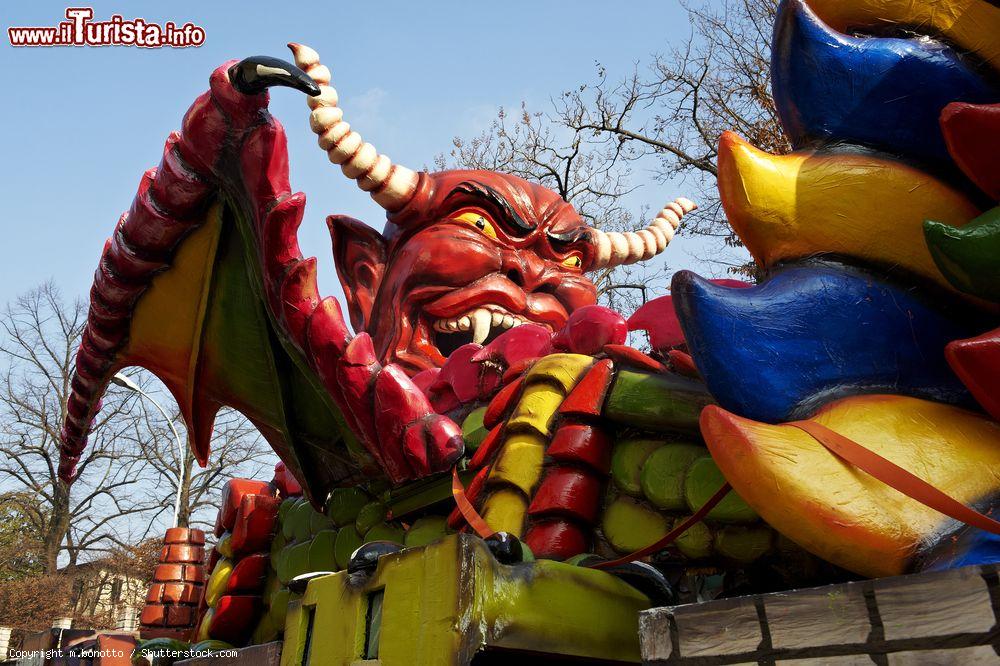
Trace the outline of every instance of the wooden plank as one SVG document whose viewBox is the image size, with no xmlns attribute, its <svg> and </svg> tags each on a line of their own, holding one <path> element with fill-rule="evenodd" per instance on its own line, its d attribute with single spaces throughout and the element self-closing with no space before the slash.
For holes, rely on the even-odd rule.
<svg viewBox="0 0 1000 666">
<path fill-rule="evenodd" d="M 885 630 L 886 640 L 987 632 L 995 624 L 988 587 L 976 566 L 925 576 L 911 576 L 880 581 L 874 590 L 878 608 Z"/>
<path fill-rule="evenodd" d="M 807 589 L 653 609 L 640 614 L 641 653 L 645 664 L 669 666 L 727 666 L 737 663 L 816 664 L 844 665 L 886 663 L 902 666 L 932 664 L 1000 664 L 1000 590 L 996 566 L 990 565 L 847 583 Z"/>
</svg>

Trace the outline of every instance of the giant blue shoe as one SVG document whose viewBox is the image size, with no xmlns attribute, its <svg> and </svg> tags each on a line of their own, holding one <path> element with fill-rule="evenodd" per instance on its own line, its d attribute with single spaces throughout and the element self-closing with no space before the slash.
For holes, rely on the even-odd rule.
<svg viewBox="0 0 1000 666">
<path fill-rule="evenodd" d="M 802 0 L 782 0 L 776 20 L 772 51 L 772 83 L 774 100 L 781 124 L 796 148 L 827 142 L 855 143 L 931 162 L 947 162 L 949 158 L 938 121 L 941 110 L 952 101 L 984 103 L 1000 101 L 1000 91 L 974 72 L 950 47 L 930 39 L 854 38 L 827 27 Z"/>
<path fill-rule="evenodd" d="M 956 404 L 972 404 L 969 394 L 948 366 L 943 353 L 945 344 L 982 328 L 957 306 L 919 298 L 916 292 L 896 286 L 862 270 L 830 262 L 815 262 L 787 267 L 753 288 L 734 289 L 717 286 L 687 270 L 676 273 L 672 283 L 673 300 L 692 356 L 712 395 L 724 409 L 755 420 L 776 423 L 805 417 L 830 400 L 859 393 L 903 394 Z"/>
</svg>

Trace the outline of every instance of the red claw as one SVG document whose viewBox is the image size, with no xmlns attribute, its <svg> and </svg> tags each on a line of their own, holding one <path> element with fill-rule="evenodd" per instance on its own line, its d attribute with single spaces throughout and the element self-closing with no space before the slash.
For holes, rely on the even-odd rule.
<svg viewBox="0 0 1000 666">
<path fill-rule="evenodd" d="M 448 418 L 437 414 L 430 414 L 423 421 L 426 434 L 426 443 L 431 474 L 450 469 L 464 453 L 464 442 L 460 428 L 455 422 Z"/>
<path fill-rule="evenodd" d="M 422 371 L 410 378 L 414 384 L 426 394 L 429 392 L 430 388 L 435 382 L 437 377 L 440 372 L 440 368 L 435 367 Z"/>
<path fill-rule="evenodd" d="M 447 412 L 460 404 L 485 400 L 493 396 L 504 382 L 506 370 L 515 366 L 519 367 L 551 351 L 551 333 L 542 325 L 526 324 L 514 328 L 502 334 L 486 346 L 473 343 L 464 345 L 451 354 L 427 389 L 427 393 L 438 413 Z"/>
<path fill-rule="evenodd" d="M 651 346 L 654 350 L 665 351 L 685 344 L 685 338 L 670 295 L 666 295 L 649 301 L 637 309 L 627 321 L 629 331 L 643 330 L 647 332 Z M 733 288 L 746 288 L 753 285 L 744 281 L 728 279 L 711 280 L 712 284 Z"/>
<path fill-rule="evenodd" d="M 481 383 L 481 369 L 479 364 L 472 362 L 474 357 L 482 348 L 480 344 L 471 343 L 461 346 L 451 354 L 443 365 L 435 383 L 431 387 L 431 392 L 441 392 L 449 387 L 460 403 L 466 403 L 477 399 L 483 392 L 484 387 Z"/>
<path fill-rule="evenodd" d="M 484 347 L 479 352 L 472 356 L 472 361 L 479 363 L 489 362 L 501 365 L 505 368 L 513 365 L 523 360 L 536 358 L 546 355 L 551 352 L 551 345 L 552 335 L 546 327 L 535 324 L 525 324 L 506 331 Z"/>
<path fill-rule="evenodd" d="M 636 310 L 627 322 L 629 331 L 643 330 L 647 332 L 651 347 L 657 350 L 666 350 L 684 344 L 685 338 L 673 305 L 672 296 L 667 295 L 650 300 Z"/>
<path fill-rule="evenodd" d="M 553 337 L 553 343 L 556 348 L 578 354 L 593 355 L 600 353 L 603 347 L 608 344 L 620 345 L 625 342 L 628 331 L 626 323 L 620 314 L 603 306 L 589 305 L 575 310 L 570 316 L 565 327 Z"/>
<path fill-rule="evenodd" d="M 404 452 L 418 476 L 425 476 L 450 469 L 464 453 L 464 443 L 460 430 L 456 424 L 448 418 L 433 413 L 408 426 L 404 434 L 403 441 Z"/>
<path fill-rule="evenodd" d="M 382 369 L 375 382 L 375 410 L 380 450 L 384 457 L 386 471 L 395 483 L 448 469 L 465 450 L 460 428 L 448 418 L 434 413 L 424 393 L 418 389 L 400 367 L 390 363 Z"/>
</svg>

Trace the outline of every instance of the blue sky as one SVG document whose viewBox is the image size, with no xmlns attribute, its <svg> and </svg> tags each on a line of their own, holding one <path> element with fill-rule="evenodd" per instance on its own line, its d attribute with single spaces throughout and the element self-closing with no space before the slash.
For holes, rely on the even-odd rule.
<svg viewBox="0 0 1000 666">
<path fill-rule="evenodd" d="M 298 41 L 314 46 L 330 68 L 351 123 L 384 153 L 416 170 L 431 165 L 435 155 L 450 150 L 452 136 L 470 137 L 487 127 L 499 106 L 516 109 L 523 99 L 536 109 L 547 110 L 550 96 L 592 78 L 599 60 L 614 78 L 688 36 L 686 15 L 676 0 L 632 1 L 626 11 L 605 2 L 330 2 L 95 2 L 95 21 L 118 13 L 159 23 L 193 21 L 208 33 L 203 47 L 187 49 L 89 48 L 11 48 L 4 33 L 0 53 L 5 93 L 0 112 L 3 136 L 0 181 L 2 220 L 0 303 L 52 277 L 67 295 L 86 295 L 103 243 L 130 202 L 142 172 L 158 163 L 165 137 L 178 126 L 187 106 L 206 88 L 209 72 L 227 59 L 262 54 L 288 58 L 285 42 Z M 272 112 L 287 126 L 293 187 L 308 194 L 308 206 L 300 237 L 304 253 L 319 256 L 321 289 L 338 294 L 324 221 L 326 214 L 346 212 L 381 229 L 384 214 L 326 161 L 307 125 L 307 111 L 301 94 L 280 89 L 272 95 Z M 37 1 L 4 4 L 3 26 L 54 25 L 64 18 L 65 3 Z M 657 184 L 640 171 L 634 207 L 647 204 L 654 209 L 681 192 L 683 187 Z M 671 267 L 697 266 L 683 236 L 668 251 Z"/>
</svg>

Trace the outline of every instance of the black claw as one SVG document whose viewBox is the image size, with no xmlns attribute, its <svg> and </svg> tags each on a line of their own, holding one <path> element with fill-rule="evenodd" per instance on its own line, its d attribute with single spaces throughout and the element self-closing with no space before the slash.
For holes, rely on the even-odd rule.
<svg viewBox="0 0 1000 666">
<path fill-rule="evenodd" d="M 495 558 L 502 564 L 514 564 L 523 561 L 523 550 L 522 545 L 517 537 L 506 532 L 498 532 L 488 537 L 485 541 L 487 546 Z"/>
<path fill-rule="evenodd" d="M 376 569 L 379 559 L 383 556 L 398 552 L 404 547 L 396 543 L 388 541 L 373 541 L 359 547 L 351 556 L 348 564 L 347 571 L 352 574 L 359 573 L 371 574 Z"/>
<path fill-rule="evenodd" d="M 663 574 L 656 568 L 646 563 L 636 561 L 604 569 L 608 573 L 614 575 L 646 595 L 654 606 L 674 605 L 679 601 L 676 591 Z"/>
<path fill-rule="evenodd" d="M 268 56 L 250 56 L 229 68 L 229 77 L 234 88 L 243 94 L 250 95 L 260 94 L 270 87 L 281 86 L 293 88 L 313 97 L 320 95 L 319 86 L 306 73 L 296 66 L 283 60 Z"/>
<path fill-rule="evenodd" d="M 315 578 L 321 577 L 335 573 L 331 571 L 319 571 L 317 572 L 311 572 L 299 575 L 290 580 L 288 584 L 288 587 L 291 592 L 298 594 L 302 594 L 305 592 L 309 582 Z"/>
</svg>

